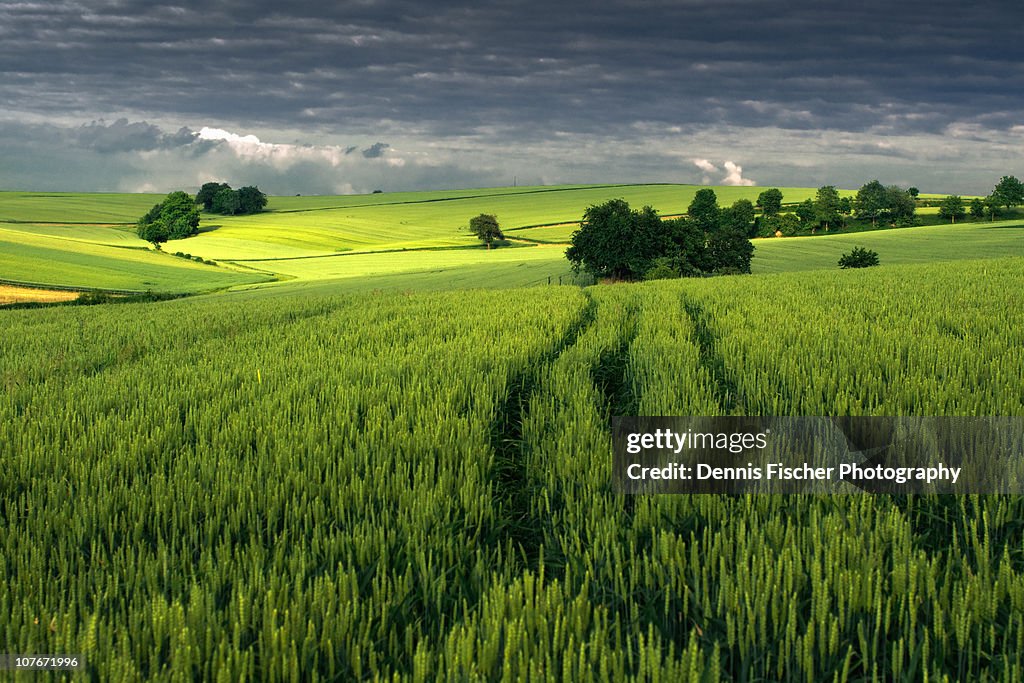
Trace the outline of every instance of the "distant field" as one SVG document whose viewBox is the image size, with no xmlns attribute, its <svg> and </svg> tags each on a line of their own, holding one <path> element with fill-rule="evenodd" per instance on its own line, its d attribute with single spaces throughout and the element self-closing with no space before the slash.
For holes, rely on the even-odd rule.
<svg viewBox="0 0 1024 683">
<path fill-rule="evenodd" d="M 133 223 L 166 195 L 148 194 L 64 193 L 0 192 L 0 222 L 7 221 L 75 223 Z"/>
<path fill-rule="evenodd" d="M 882 265 L 919 263 L 989 258 L 1014 255 L 1024 257 L 1024 221 L 968 223 L 919 227 L 810 237 L 770 238 L 752 240 L 755 246 L 752 273 L 786 272 L 836 268 L 839 257 L 857 246 L 878 251 Z"/>
<path fill-rule="evenodd" d="M 271 280 L 267 275 L 206 265 L 141 248 L 122 248 L 105 244 L 71 240 L 16 230 L 0 224 L 0 279 L 17 282 L 103 289 L 138 291 L 187 292 L 204 291 L 237 285 Z"/>
<path fill-rule="evenodd" d="M 283 260 L 248 262 L 249 265 L 302 280 L 314 280 L 348 278 L 360 278 L 370 276 L 449 271 L 466 266 L 485 266 L 494 268 L 511 264 L 533 264 L 543 270 L 544 278 L 549 272 L 556 274 L 569 272 L 569 264 L 564 257 L 565 247 L 544 245 L 515 248 L 503 248 L 488 250 L 479 247 L 431 250 L 413 250 L 402 252 L 385 252 Z"/>
<path fill-rule="evenodd" d="M 570 274 L 563 252 L 586 207 L 620 197 L 635 207 L 651 205 L 663 216 L 683 214 L 700 186 L 658 184 L 650 185 L 587 185 L 472 189 L 432 192 L 384 193 L 353 196 L 270 197 L 268 211 L 254 216 L 225 217 L 203 213 L 199 236 L 166 244 L 161 255 L 135 236 L 132 223 L 163 195 L 0 192 L 0 279 L 45 284 L 116 289 L 203 292 L 233 286 L 272 282 L 273 289 L 323 281 L 326 290 L 494 287 L 543 283 Z M 1006 223 L 972 223 L 798 238 L 756 240 L 753 270 L 762 273 L 835 267 L 840 254 L 859 244 L 879 251 L 883 264 L 974 258 L 1023 253 L 1021 221 Z M 494 213 L 518 248 L 482 249 L 466 227 L 470 218 L 480 213 Z M 741 198 L 755 200 L 764 187 L 713 187 L 723 207 Z M 787 205 L 815 196 L 815 188 L 781 188 Z M 219 268 L 168 256 L 178 251 L 221 263 Z M 938 210 L 933 207 L 918 209 L 926 217 Z"/>
</svg>

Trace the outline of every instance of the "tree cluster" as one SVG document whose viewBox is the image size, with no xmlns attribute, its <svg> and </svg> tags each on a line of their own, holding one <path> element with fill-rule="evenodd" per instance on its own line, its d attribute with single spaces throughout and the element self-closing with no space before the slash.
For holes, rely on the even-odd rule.
<svg viewBox="0 0 1024 683">
<path fill-rule="evenodd" d="M 988 196 L 984 198 L 974 198 L 970 204 L 970 213 L 973 218 L 994 220 L 1001 212 L 1009 210 L 1024 203 L 1024 183 L 1013 176 L 1003 176 Z"/>
<path fill-rule="evenodd" d="M 195 204 L 202 206 L 204 211 L 225 215 L 237 215 L 258 213 L 267 206 L 267 196 L 254 186 L 247 186 L 234 190 L 226 183 L 209 182 L 203 185 L 195 197 Z"/>
<path fill-rule="evenodd" d="M 881 220 L 897 226 L 906 224 L 913 219 L 916 208 L 914 196 L 908 191 L 894 185 L 886 187 L 877 180 L 872 180 L 859 189 L 853 203 L 855 215 L 859 218 L 870 219 L 873 225 L 877 225 L 877 221 Z"/>
<path fill-rule="evenodd" d="M 137 221 L 137 233 L 140 238 L 157 245 L 170 240 L 187 238 L 198 233 L 200 215 L 191 196 L 184 191 L 176 191 L 169 194 L 161 203 L 157 204 Z"/>
<path fill-rule="evenodd" d="M 650 205 L 635 211 L 624 199 L 615 199 L 586 209 L 579 227 L 573 234 L 566 255 L 576 273 L 582 268 L 598 277 L 628 280 L 719 274 L 748 273 L 754 248 L 749 238 L 755 207 L 747 200 L 740 200 L 727 209 L 719 208 L 714 190 L 705 188 L 697 191 L 685 217 L 663 221 Z"/>
</svg>

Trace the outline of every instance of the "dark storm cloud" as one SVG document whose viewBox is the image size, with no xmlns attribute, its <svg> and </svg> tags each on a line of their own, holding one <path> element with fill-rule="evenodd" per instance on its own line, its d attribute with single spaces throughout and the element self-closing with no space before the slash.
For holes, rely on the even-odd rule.
<svg viewBox="0 0 1024 683">
<path fill-rule="evenodd" d="M 208 125 L 299 131 L 334 139 L 347 136 L 427 141 L 454 140 L 501 154 L 574 136 L 645 139 L 643 130 L 673 131 L 682 136 L 716 127 L 750 129 L 744 166 L 750 173 L 764 148 L 757 131 L 832 131 L 870 136 L 944 135 L 952 126 L 986 135 L 1024 123 L 1024 45 L 1017 35 L 1024 10 L 1003 0 L 939 6 L 926 2 L 773 0 L 565 2 L 509 1 L 501 3 L 374 1 L 298 3 L 187 0 L 170 5 L 113 1 L 0 2 L 0 97 L 9 111 L 29 116 L 89 120 L 133 114 L 132 120 L 160 118 L 198 128 Z M 98 131 L 96 143 L 112 150 L 169 144 L 135 123 L 120 140 Z M 864 150 L 885 150 L 872 139 L 861 139 Z M 711 150 L 693 149 L 686 158 L 710 156 Z"/>
<path fill-rule="evenodd" d="M 378 142 L 363 150 L 362 153 L 363 157 L 369 159 L 381 157 L 389 147 L 390 145 L 386 143 Z"/>
<path fill-rule="evenodd" d="M 196 141 L 197 134 L 186 127 L 182 127 L 174 133 L 166 134 L 158 126 L 144 122 L 130 122 L 124 117 L 108 125 L 101 121 L 81 126 L 74 134 L 79 145 L 101 152 L 116 152 L 147 151 L 187 146 Z"/>
</svg>

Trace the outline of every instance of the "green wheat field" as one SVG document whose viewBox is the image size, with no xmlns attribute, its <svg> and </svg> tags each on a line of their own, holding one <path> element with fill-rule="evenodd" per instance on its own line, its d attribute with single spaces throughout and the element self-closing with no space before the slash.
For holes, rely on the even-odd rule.
<svg viewBox="0 0 1024 683">
<path fill-rule="evenodd" d="M 80 653 L 86 666 L 57 680 L 372 680 L 759 681 L 1022 680 L 1024 671 L 1024 498 L 1017 496 L 623 496 L 613 492 L 610 418 L 617 415 L 1024 415 L 1024 221 L 970 222 L 822 236 L 755 240 L 753 275 L 594 286 L 570 272 L 564 247 L 586 207 L 618 196 L 668 215 L 684 214 L 698 186 L 623 185 L 513 188 L 337 197 L 271 197 L 267 212 L 253 216 L 203 216 L 200 235 L 153 250 L 134 235 L 134 221 L 161 196 L 0 193 L 0 277 L 4 282 L 100 290 L 201 294 L 170 301 L 0 310 L 0 639 L 12 653 Z M 471 216 L 496 213 L 511 244 L 488 251 L 465 228 Z M 835 261 L 856 245 L 879 251 L 881 267 L 840 271 Z M 764 188 L 714 188 L 724 206 Z M 814 196 L 814 188 L 782 188 L 787 204 Z"/>
</svg>

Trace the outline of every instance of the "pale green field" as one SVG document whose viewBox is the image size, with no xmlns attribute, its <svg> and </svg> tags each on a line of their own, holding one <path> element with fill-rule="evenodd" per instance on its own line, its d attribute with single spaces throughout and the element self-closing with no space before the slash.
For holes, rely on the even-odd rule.
<svg viewBox="0 0 1024 683">
<path fill-rule="evenodd" d="M 150 194 L 66 193 L 0 192 L 0 222 L 15 221 L 32 222 L 85 223 L 133 223 L 155 204 L 161 201 L 166 195 Z"/>
<path fill-rule="evenodd" d="M 308 199 L 311 206 L 330 206 L 326 198 L 274 198 L 269 206 L 291 206 L 291 211 L 273 211 L 253 216 L 232 217 L 204 216 L 204 224 L 212 229 L 186 241 L 168 243 L 168 251 L 184 251 L 217 260 L 241 260 L 276 256 L 286 258 L 355 250 L 364 251 L 401 248 L 472 245 L 478 242 L 467 230 L 469 219 L 481 213 L 494 214 L 510 236 L 532 237 L 530 232 L 517 229 L 552 223 L 571 223 L 579 220 L 587 207 L 614 198 L 622 198 L 638 208 L 649 204 L 664 215 L 684 213 L 700 185 L 625 185 L 621 186 L 586 186 L 563 188 L 505 188 L 485 196 L 460 196 L 449 193 L 419 193 L 423 200 L 392 197 L 388 204 L 386 194 L 364 196 L 365 205 L 355 205 L 355 199 L 336 198 L 350 203 L 349 207 L 294 210 Z M 741 198 L 755 200 L 764 187 L 715 187 L 720 204 L 728 205 Z M 545 241 L 566 242 L 576 226 L 568 224 L 557 230 L 546 229 Z M 783 188 L 785 201 L 800 201 L 815 194 L 810 188 Z"/>
<path fill-rule="evenodd" d="M 841 255 L 858 246 L 878 251 L 881 265 L 919 263 L 1014 256 L 1024 256 L 1024 220 L 990 223 L 967 223 L 918 227 L 821 236 L 754 239 L 755 250 L 752 266 L 753 274 L 837 268 L 837 262 Z"/>
<path fill-rule="evenodd" d="M 566 280 L 570 270 L 563 251 L 586 207 L 619 197 L 636 207 L 651 205 L 663 216 L 683 214 L 700 186 L 657 184 L 495 188 L 348 196 L 271 197 L 268 211 L 254 216 L 227 217 L 203 214 L 199 236 L 164 244 L 165 255 L 153 251 L 134 235 L 133 222 L 163 195 L 0 192 L 0 279 L 43 284 L 114 289 L 205 292 L 231 286 L 265 284 L 277 289 L 322 283 L 327 289 L 393 289 L 517 286 Z M 754 273 L 835 268 L 839 255 L 858 245 L 878 250 L 883 264 L 978 258 L 1023 253 L 1021 222 L 975 223 L 811 237 L 755 240 Z M 479 213 L 495 213 L 509 237 L 542 243 L 485 251 L 467 230 L 468 220 Z M 723 207 L 741 198 L 755 200 L 764 187 L 713 187 Z M 815 188 L 782 188 L 786 205 L 814 196 Z M 178 251 L 220 262 L 220 268 L 168 256 Z M 922 215 L 937 212 L 936 208 L 920 208 Z"/>
<path fill-rule="evenodd" d="M 450 271 L 463 267 L 476 265 L 494 267 L 516 264 L 531 264 L 544 269 L 545 278 L 548 272 L 561 273 L 569 271 L 569 264 L 564 257 L 565 247 L 557 245 L 540 245 L 527 247 L 486 249 L 476 246 L 468 248 L 369 253 L 253 262 L 246 263 L 251 266 L 301 280 L 360 278 L 371 276 Z"/>
<path fill-rule="evenodd" d="M 0 224 L 0 280 L 25 283 L 114 290 L 177 292 L 206 291 L 238 285 L 267 281 L 272 278 L 263 274 L 201 264 L 143 248 L 129 248 L 80 240 L 72 240 L 15 229 Z"/>
</svg>

